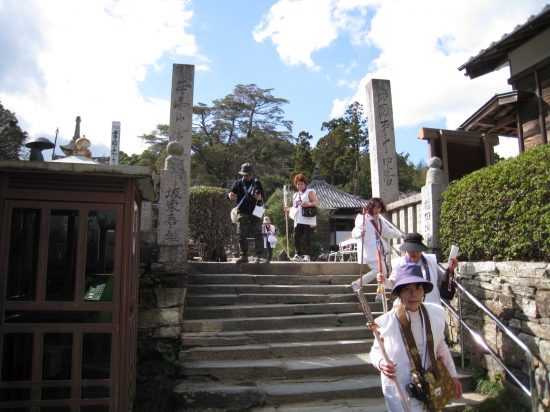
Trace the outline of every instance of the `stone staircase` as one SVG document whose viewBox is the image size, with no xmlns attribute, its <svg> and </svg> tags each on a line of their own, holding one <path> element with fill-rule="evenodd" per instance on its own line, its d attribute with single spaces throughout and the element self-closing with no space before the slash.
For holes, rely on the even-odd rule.
<svg viewBox="0 0 550 412">
<path fill-rule="evenodd" d="M 370 362 L 369 355 L 373 337 L 360 310 L 358 302 L 349 285 L 359 274 L 359 265 L 351 263 L 308 263 L 274 262 L 270 264 L 191 263 L 183 326 L 182 343 L 185 349 L 180 354 L 182 379 L 173 392 L 179 411 L 193 412 L 222 411 L 294 412 L 311 411 L 350 412 L 386 410 L 381 388 L 380 374 Z M 375 317 L 382 313 L 382 304 L 374 303 L 376 284 L 364 285 L 364 290 Z M 470 393 L 462 401 L 449 404 L 445 410 L 459 410 L 466 405 L 477 402 L 480 398 Z M 473 381 L 472 373 L 464 372 L 460 375 L 466 392 L 471 392 Z"/>
</svg>

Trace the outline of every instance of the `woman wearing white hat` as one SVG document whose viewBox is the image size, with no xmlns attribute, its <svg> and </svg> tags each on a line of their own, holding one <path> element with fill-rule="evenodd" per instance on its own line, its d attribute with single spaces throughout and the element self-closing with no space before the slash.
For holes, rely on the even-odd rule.
<svg viewBox="0 0 550 412">
<path fill-rule="evenodd" d="M 271 224 L 269 217 L 265 216 L 263 220 L 262 231 L 263 238 L 264 244 L 264 258 L 269 262 L 272 260 L 273 250 L 276 246 L 277 239 L 275 236 L 276 230 L 275 226 Z"/>
</svg>

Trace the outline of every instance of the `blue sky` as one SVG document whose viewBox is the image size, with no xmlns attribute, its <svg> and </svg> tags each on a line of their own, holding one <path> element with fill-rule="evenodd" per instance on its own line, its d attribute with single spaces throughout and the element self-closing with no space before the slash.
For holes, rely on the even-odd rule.
<svg viewBox="0 0 550 412">
<path fill-rule="evenodd" d="M 82 116 L 81 133 L 90 139 L 93 156 L 107 154 L 112 121 L 121 121 L 121 151 L 140 154 L 145 145 L 136 137 L 152 130 L 158 123 L 168 123 L 172 63 L 196 65 L 194 103 L 209 103 L 230 93 L 237 84 L 255 84 L 291 102 L 283 107 L 286 118 L 294 122 L 294 135 L 307 130 L 316 140 L 324 134 L 320 129 L 323 122 L 342 115 L 349 104 L 356 100 L 366 106 L 365 86 L 371 78 L 390 79 L 392 86 L 397 152 L 410 153 L 411 161 L 428 160 L 427 144 L 416 138 L 421 127 L 456 128 L 495 94 L 512 90 L 505 81 L 510 77 L 508 67 L 471 81 L 456 69 L 470 57 L 541 10 L 544 2 L 530 0 L 462 0 L 249 0 L 0 0 L 0 100 L 5 107 L 15 112 L 23 129 L 32 137 L 44 136 L 53 141 L 55 129 L 59 127 L 58 145 L 67 143 L 73 136 L 76 116 Z M 517 155 L 517 139 L 503 139 L 496 151 L 504 156 Z M 46 160 L 52 152 L 44 152 Z"/>
</svg>

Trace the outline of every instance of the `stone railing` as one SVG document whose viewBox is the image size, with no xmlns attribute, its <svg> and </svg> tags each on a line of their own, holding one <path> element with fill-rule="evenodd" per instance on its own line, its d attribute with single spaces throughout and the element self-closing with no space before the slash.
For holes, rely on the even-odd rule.
<svg viewBox="0 0 550 412">
<path fill-rule="evenodd" d="M 422 193 L 418 193 L 391 203 L 386 206 L 387 210 L 387 214 L 393 224 L 403 232 L 408 233 L 413 232 L 422 233 Z M 393 245 L 395 246 L 401 243 L 401 239 L 390 239 Z"/>
<path fill-rule="evenodd" d="M 535 359 L 535 378 L 539 400 L 539 411 L 550 411 L 550 394 L 548 383 L 550 360 L 550 264 L 542 262 L 510 262 L 461 262 L 458 269 L 461 284 L 499 318 L 501 322 L 519 337 L 531 351 Z M 525 354 L 512 339 L 502 332 L 490 318 L 486 316 L 468 299 L 462 299 L 462 315 L 465 322 L 484 337 L 493 350 L 498 354 L 505 365 L 528 387 L 529 383 L 529 363 Z M 481 348 L 477 346 L 467 331 L 464 331 L 464 340 L 465 356 L 468 360 L 470 367 L 483 367 L 489 371 L 490 376 L 501 375 L 508 382 L 513 381 L 505 377 L 505 372 L 497 362 Z M 453 343 L 459 344 L 459 334 L 455 317 L 448 316 L 447 322 L 450 326 L 450 338 Z M 457 309 L 458 302 L 456 298 L 450 304 Z"/>
</svg>

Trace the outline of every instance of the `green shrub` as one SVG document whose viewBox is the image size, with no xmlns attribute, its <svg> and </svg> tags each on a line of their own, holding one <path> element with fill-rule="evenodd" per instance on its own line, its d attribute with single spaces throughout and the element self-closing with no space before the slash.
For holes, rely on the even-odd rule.
<svg viewBox="0 0 550 412">
<path fill-rule="evenodd" d="M 517 158 L 511 158 L 494 165 L 479 170 L 451 183 L 444 193 L 441 217 L 441 241 L 444 246 L 443 253 L 448 253 L 451 244 L 460 245 L 460 258 L 471 261 L 497 260 L 542 261 L 549 261 L 550 254 L 550 145 L 543 145 L 520 154 Z"/>
<path fill-rule="evenodd" d="M 174 382 L 177 377 L 177 373 L 179 368 L 178 353 L 181 348 L 177 339 L 170 339 L 154 340 L 147 337 L 138 338 L 138 344 L 137 375 L 136 379 L 137 383 L 135 399 L 133 405 L 133 412 L 169 412 L 175 410 L 171 398 Z"/>
<path fill-rule="evenodd" d="M 199 186 L 194 186 L 190 188 L 189 207 L 189 236 L 194 242 L 196 248 L 203 261 L 226 261 L 227 259 L 225 248 L 230 242 L 233 229 L 230 217 L 231 209 L 235 206 L 234 202 L 229 201 L 226 196 L 227 191 L 222 188 Z"/>
</svg>

